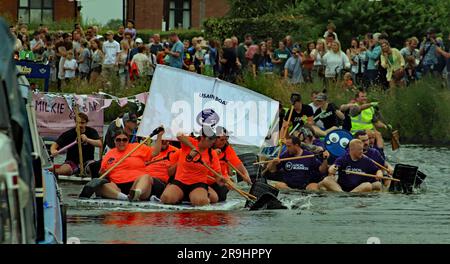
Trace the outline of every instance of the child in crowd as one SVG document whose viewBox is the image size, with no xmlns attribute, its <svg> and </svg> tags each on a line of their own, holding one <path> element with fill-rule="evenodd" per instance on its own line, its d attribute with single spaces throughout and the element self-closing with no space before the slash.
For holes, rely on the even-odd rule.
<svg viewBox="0 0 450 264">
<path fill-rule="evenodd" d="M 124 34 L 129 33 L 131 33 L 132 40 L 135 40 L 136 38 L 137 33 L 135 27 L 134 29 L 135 25 L 135 24 L 133 20 L 129 19 L 127 22 L 127 27 L 124 32 Z"/>
<path fill-rule="evenodd" d="M 78 67 L 78 63 L 77 62 L 74 58 L 74 54 L 72 50 L 67 51 L 67 55 L 64 64 L 64 75 L 66 82 L 66 83 L 70 83 L 71 80 L 75 79 L 76 75 L 76 71 Z"/>
</svg>

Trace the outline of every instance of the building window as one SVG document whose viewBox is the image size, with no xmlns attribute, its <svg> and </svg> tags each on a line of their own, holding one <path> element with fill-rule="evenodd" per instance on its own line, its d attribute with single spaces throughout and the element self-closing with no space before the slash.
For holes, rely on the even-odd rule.
<svg viewBox="0 0 450 264">
<path fill-rule="evenodd" d="M 166 0 L 166 6 L 168 5 L 165 18 L 169 31 L 177 28 L 189 29 L 191 26 L 191 0 Z"/>
<path fill-rule="evenodd" d="M 48 24 L 53 22 L 53 0 L 20 0 L 19 3 L 18 14 L 19 20 L 25 23 L 41 23 Z"/>
</svg>

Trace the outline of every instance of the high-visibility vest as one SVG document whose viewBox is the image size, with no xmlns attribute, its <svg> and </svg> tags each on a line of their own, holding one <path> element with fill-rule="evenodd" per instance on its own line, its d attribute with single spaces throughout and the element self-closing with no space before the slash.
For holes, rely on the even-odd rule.
<svg viewBox="0 0 450 264">
<path fill-rule="evenodd" d="M 375 109 L 372 107 L 369 108 L 364 110 L 358 115 L 354 117 L 351 117 L 351 126 L 352 124 L 351 132 L 352 134 L 358 131 L 363 130 L 373 130 L 374 126 L 372 122 L 375 113 Z"/>
</svg>

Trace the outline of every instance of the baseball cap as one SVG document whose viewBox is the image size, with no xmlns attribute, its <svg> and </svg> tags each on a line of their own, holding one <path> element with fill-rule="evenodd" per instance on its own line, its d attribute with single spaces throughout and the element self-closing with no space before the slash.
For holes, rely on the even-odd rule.
<svg viewBox="0 0 450 264">
<path fill-rule="evenodd" d="M 136 38 L 135 43 L 139 43 L 143 44 L 144 43 L 142 39 L 140 38 Z"/>
<path fill-rule="evenodd" d="M 123 119 L 122 117 L 124 123 L 127 122 L 137 122 L 137 115 L 133 113 L 125 113 L 123 117 Z"/>
<path fill-rule="evenodd" d="M 106 32 L 106 35 L 114 35 L 114 32 L 110 30 Z"/>
</svg>

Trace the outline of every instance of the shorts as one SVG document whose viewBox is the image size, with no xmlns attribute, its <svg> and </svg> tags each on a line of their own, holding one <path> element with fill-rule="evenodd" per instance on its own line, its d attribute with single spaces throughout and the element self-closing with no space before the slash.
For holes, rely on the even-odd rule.
<svg viewBox="0 0 450 264">
<path fill-rule="evenodd" d="M 190 201 L 189 194 L 194 190 L 197 188 L 204 188 L 207 192 L 208 190 L 208 185 L 205 183 L 197 183 L 189 185 L 187 185 L 177 180 L 173 180 L 172 184 L 176 185 L 177 186 L 182 190 L 184 194 L 183 201 Z"/>
<path fill-rule="evenodd" d="M 227 197 L 227 192 L 228 194 L 229 190 L 225 185 L 223 186 L 221 186 L 216 183 L 213 184 L 209 186 L 217 193 L 218 197 L 218 202 L 220 202 L 225 201 Z"/>
<path fill-rule="evenodd" d="M 152 189 L 151 190 L 151 194 L 150 196 L 154 195 L 155 196 L 158 198 L 160 198 L 166 187 L 166 185 L 163 181 L 158 178 L 156 178 L 152 177 L 153 181 Z"/>
<path fill-rule="evenodd" d="M 134 183 L 134 181 L 131 182 L 116 184 L 118 186 L 122 193 L 126 194 L 130 194 L 129 193 Z"/>
<path fill-rule="evenodd" d="M 160 179 L 156 178 L 151 178 L 153 179 L 153 183 L 152 187 L 151 194 L 150 196 L 154 195 L 159 198 L 160 198 L 164 190 L 165 190 L 166 184 L 161 181 Z M 129 193 L 134 183 L 134 181 L 131 182 L 116 184 L 118 186 L 122 193 L 126 194 L 130 194 Z"/>
<path fill-rule="evenodd" d="M 75 175 L 80 173 L 80 170 L 79 165 L 72 161 L 68 160 L 66 160 L 61 166 L 66 164 L 70 166 L 72 170 L 72 174 Z M 95 161 L 90 160 L 88 161 L 87 161 L 83 164 L 88 164 L 93 162 Z"/>
</svg>

